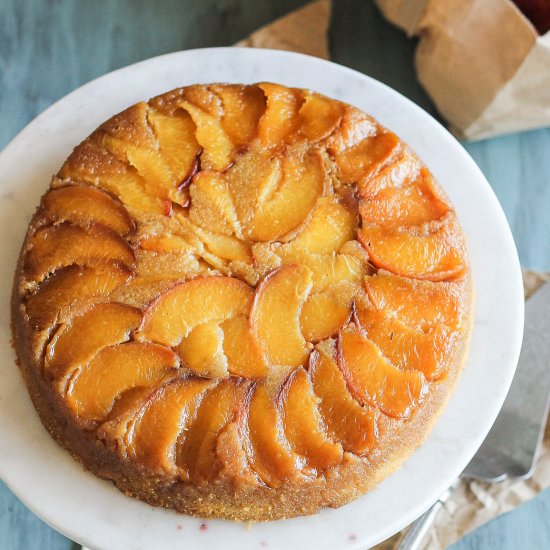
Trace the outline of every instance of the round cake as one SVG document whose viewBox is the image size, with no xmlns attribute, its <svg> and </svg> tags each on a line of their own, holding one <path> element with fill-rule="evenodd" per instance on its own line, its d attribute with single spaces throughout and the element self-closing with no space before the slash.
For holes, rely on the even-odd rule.
<svg viewBox="0 0 550 550">
<path fill-rule="evenodd" d="M 262 82 L 255 85 L 214 84 L 187 86 L 135 105 L 105 122 L 73 151 L 51 183 L 30 224 L 16 271 L 12 307 L 12 328 L 19 365 L 38 414 L 53 437 L 98 477 L 112 480 L 125 494 L 190 515 L 260 521 L 315 513 L 323 507 L 338 507 L 364 493 L 393 471 L 423 441 L 450 394 L 466 357 L 471 323 L 471 279 L 463 235 L 450 201 L 420 159 L 397 137 L 359 109 L 311 91 Z"/>
</svg>

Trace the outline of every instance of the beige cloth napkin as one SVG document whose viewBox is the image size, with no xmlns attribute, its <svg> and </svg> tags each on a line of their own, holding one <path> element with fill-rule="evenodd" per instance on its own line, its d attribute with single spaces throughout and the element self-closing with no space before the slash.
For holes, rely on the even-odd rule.
<svg viewBox="0 0 550 550">
<path fill-rule="evenodd" d="M 442 550 L 482 524 L 534 497 L 542 490 L 550 486 L 550 423 L 547 428 L 542 450 L 533 477 L 525 481 L 508 481 L 498 484 L 489 484 L 477 482 L 462 482 L 439 513 L 424 546 L 424 550 Z M 329 53 L 327 32 L 330 22 L 331 0 L 317 0 L 260 29 L 236 45 L 242 46 L 288 50 L 295 51 L 328 59 Z M 523 271 L 526 298 L 546 281 L 550 281 L 550 273 L 544 274 L 531 271 Z M 399 534 L 374 547 L 378 550 L 391 550 L 399 538 Z"/>
</svg>

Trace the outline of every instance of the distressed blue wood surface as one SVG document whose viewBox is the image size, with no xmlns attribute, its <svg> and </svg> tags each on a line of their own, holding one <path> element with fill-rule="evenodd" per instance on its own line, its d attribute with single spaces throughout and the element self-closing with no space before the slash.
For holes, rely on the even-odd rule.
<svg viewBox="0 0 550 550">
<path fill-rule="evenodd" d="M 122 66 L 160 54 L 189 48 L 232 44 L 259 27 L 294 8 L 304 4 L 306 0 L 160 0 L 153 2 L 146 0 L 0 0 L 0 149 L 41 111 L 73 89 L 95 77 Z M 499 197 L 512 227 L 523 265 L 550 271 L 550 128 L 465 145 L 485 174 Z M 334 60 L 362 71 L 394 87 L 434 114 L 433 107 L 415 79 L 412 60 L 414 44 L 381 19 L 369 0 L 335 0 L 331 39 Z M 550 492 L 546 491 L 533 501 L 483 527 L 453 546 L 453 550 L 481 549 L 516 550 L 550 548 Z M 5 486 L 0 483 L 0 550 L 74 550 L 76 546 L 43 523 L 20 503 Z"/>
</svg>

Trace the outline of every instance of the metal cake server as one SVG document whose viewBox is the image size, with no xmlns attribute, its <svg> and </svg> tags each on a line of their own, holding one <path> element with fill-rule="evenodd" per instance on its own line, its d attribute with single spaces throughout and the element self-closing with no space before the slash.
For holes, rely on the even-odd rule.
<svg viewBox="0 0 550 550">
<path fill-rule="evenodd" d="M 510 478 L 521 479 L 531 477 L 536 458 L 543 437 L 550 406 L 550 283 L 546 283 L 533 294 L 526 303 L 524 336 L 522 348 L 514 379 L 502 408 L 491 430 L 473 458 L 459 477 L 489 482 L 498 482 Z M 395 550 L 418 550 L 436 515 L 458 483 L 458 481 L 423 515 L 413 522 Z"/>
</svg>

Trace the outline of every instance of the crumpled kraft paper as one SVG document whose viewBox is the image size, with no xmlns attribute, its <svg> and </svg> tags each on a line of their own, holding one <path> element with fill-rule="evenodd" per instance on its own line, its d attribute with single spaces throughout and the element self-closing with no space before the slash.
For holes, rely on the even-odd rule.
<svg viewBox="0 0 550 550">
<path fill-rule="evenodd" d="M 416 69 L 419 80 L 455 133 L 467 139 L 478 139 L 550 125 L 550 31 L 541 37 L 530 22 L 510 0 L 375 0 L 386 18 L 406 31 L 409 36 L 419 36 L 419 41 L 415 56 Z"/>
<path fill-rule="evenodd" d="M 533 477 L 524 481 L 508 481 L 498 484 L 488 484 L 462 481 L 438 515 L 424 545 L 424 550 L 442 550 L 482 524 L 532 498 L 542 490 L 550 486 L 550 423 L 547 428 L 540 456 Z M 317 0 L 262 28 L 235 45 L 290 50 L 328 58 L 328 43 L 327 32 L 329 24 L 331 4 L 329 0 Z M 550 273 L 544 274 L 531 271 L 523 271 L 526 298 L 546 281 L 550 281 Z M 376 550 L 392 550 L 401 534 L 397 534 L 383 543 L 376 546 Z M 404 3 L 412 2 L 408 0 L 400 0 Z"/>
</svg>

